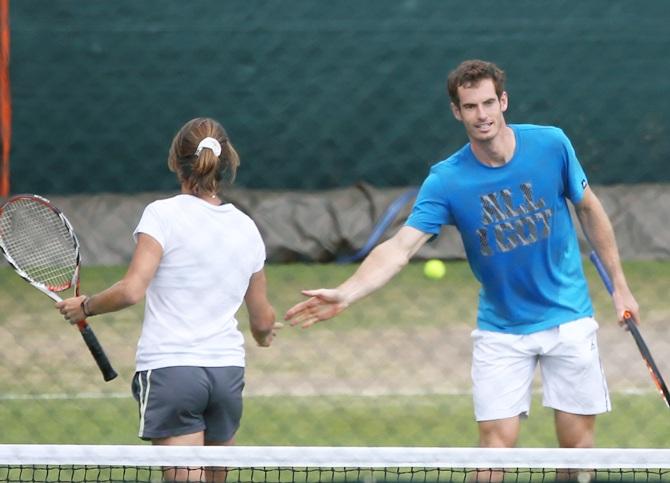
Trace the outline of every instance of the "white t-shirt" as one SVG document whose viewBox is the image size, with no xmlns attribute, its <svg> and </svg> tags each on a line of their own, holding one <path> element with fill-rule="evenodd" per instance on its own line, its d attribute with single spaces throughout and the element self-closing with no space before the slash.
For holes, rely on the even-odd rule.
<svg viewBox="0 0 670 483">
<path fill-rule="evenodd" d="M 162 246 L 163 255 L 155 275 L 146 292 L 145 313 L 136 356 L 137 371 L 180 365 L 208 367 L 233 366 L 244 367 L 243 335 L 238 329 L 235 315 L 243 301 L 251 276 L 262 269 L 265 261 L 265 247 L 257 227 L 249 217 L 230 204 L 215 206 L 194 196 L 182 194 L 168 199 L 154 201 L 147 206 L 133 235 L 136 240 L 139 233 L 150 235 Z"/>
</svg>

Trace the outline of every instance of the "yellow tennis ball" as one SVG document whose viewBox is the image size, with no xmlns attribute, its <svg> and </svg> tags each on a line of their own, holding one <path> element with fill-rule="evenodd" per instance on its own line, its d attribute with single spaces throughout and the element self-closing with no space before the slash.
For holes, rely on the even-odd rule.
<svg viewBox="0 0 670 483">
<path fill-rule="evenodd" d="M 443 261 L 436 259 L 432 259 L 427 261 L 424 265 L 424 275 L 430 279 L 435 279 L 435 280 L 443 278 L 446 272 L 446 267 Z"/>
</svg>

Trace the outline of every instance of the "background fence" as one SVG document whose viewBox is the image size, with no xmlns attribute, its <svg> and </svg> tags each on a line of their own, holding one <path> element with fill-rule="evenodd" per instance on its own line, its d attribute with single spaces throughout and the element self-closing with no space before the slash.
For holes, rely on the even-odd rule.
<svg viewBox="0 0 670 483">
<path fill-rule="evenodd" d="M 258 221 L 278 219 L 266 200 L 280 199 L 286 216 L 299 213 L 304 224 L 266 235 L 285 250 L 276 260 L 323 261 L 354 251 L 366 238 L 385 207 L 376 199 L 366 216 L 356 216 L 356 244 L 329 239 L 325 256 L 300 256 L 285 247 L 296 239 L 332 235 L 330 224 L 320 222 L 329 210 L 353 211 L 350 198 L 338 192 L 340 203 L 320 204 L 316 200 L 359 183 L 396 194 L 421 182 L 430 166 L 466 142 L 462 127 L 451 118 L 444 84 L 448 71 L 465 58 L 480 57 L 498 62 L 508 73 L 509 121 L 560 125 L 571 138 L 594 186 L 611 185 L 608 209 L 637 208 L 613 220 L 631 256 L 637 246 L 653 247 L 641 261 L 627 256 L 626 271 L 643 309 L 643 328 L 662 371 L 669 377 L 670 263 L 667 259 L 668 191 L 670 37 L 666 2 L 570 1 L 364 1 L 130 1 L 105 2 L 14 0 L 10 5 L 12 121 L 11 192 L 36 192 L 56 199 L 71 214 L 90 258 L 116 237 L 101 239 L 100 232 L 129 238 L 139 213 L 122 203 L 175 191 L 176 181 L 165 165 L 169 141 L 184 121 L 199 115 L 222 120 L 243 160 L 236 186 Z M 427 280 L 416 261 L 390 284 L 334 321 L 309 330 L 285 329 L 270 350 L 249 346 L 245 411 L 238 441 L 243 444 L 472 446 L 477 440 L 470 393 L 470 333 L 474 323 L 477 288 L 465 262 L 453 259 L 443 280 Z M 137 410 L 129 389 L 143 307 L 91 319 L 121 377 L 103 384 L 75 329 L 68 327 L 44 298 L 4 267 L 0 271 L 0 442 L 89 443 L 137 443 Z M 598 442 L 602 446 L 642 447 L 670 445 L 670 421 L 629 335 L 616 326 L 610 300 L 590 266 L 586 266 L 601 328 L 601 350 L 613 395 L 614 411 L 600 418 Z M 300 299 L 299 289 L 334 285 L 353 272 L 355 264 L 275 263 L 268 265 L 271 298 L 280 314 Z M 532 415 L 522 428 L 522 446 L 555 446 L 551 412 L 541 408 L 536 394 Z M 124 260 L 84 266 L 82 285 L 90 294 L 116 281 L 124 272 Z M 110 217 L 99 218 L 101 199 Z M 364 190 L 360 199 L 369 201 L 374 197 Z M 248 334 L 243 310 L 239 322 Z"/>
<path fill-rule="evenodd" d="M 445 86 L 447 72 L 465 58 L 480 57 L 496 61 L 509 73 L 510 121 L 561 125 L 571 137 L 594 183 L 670 182 L 666 156 L 670 149 L 670 101 L 665 80 L 670 74 L 666 4 L 661 0 L 638 3 L 600 0 L 587 2 L 481 1 L 458 3 L 430 0 L 421 1 L 347 0 L 326 3 L 309 1 L 132 1 L 101 2 L 21 0 L 11 3 L 12 55 L 11 74 L 14 109 L 12 173 L 13 192 L 78 193 L 156 191 L 174 189 L 174 178 L 164 167 L 169 141 L 183 122 L 197 115 L 210 115 L 223 121 L 244 162 L 237 182 L 242 188 L 325 189 L 363 181 L 379 186 L 418 185 L 430 165 L 465 143 L 463 130 L 451 117 Z"/>
</svg>

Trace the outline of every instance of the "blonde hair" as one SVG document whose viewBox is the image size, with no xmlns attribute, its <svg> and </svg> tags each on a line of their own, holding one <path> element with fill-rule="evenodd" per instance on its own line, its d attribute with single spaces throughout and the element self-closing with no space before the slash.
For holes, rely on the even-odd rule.
<svg viewBox="0 0 670 483">
<path fill-rule="evenodd" d="M 229 171 L 229 181 L 233 183 L 240 161 L 238 155 L 228 138 L 226 131 L 220 123 L 210 118 L 196 118 L 187 122 L 174 137 L 169 151 L 168 166 L 171 171 L 175 172 L 180 183 L 184 184 L 193 194 L 212 194 L 218 192 L 224 173 Z M 215 138 L 221 146 L 221 153 L 218 157 L 212 149 L 202 149 L 197 156 L 196 151 L 200 142 L 207 137 Z"/>
</svg>

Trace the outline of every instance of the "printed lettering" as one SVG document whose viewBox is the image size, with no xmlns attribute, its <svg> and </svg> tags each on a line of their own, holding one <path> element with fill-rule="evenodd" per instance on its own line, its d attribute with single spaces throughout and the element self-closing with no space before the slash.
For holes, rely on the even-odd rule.
<svg viewBox="0 0 670 483">
<path fill-rule="evenodd" d="M 482 209 L 482 221 L 484 225 L 488 225 L 492 223 L 502 221 L 506 219 L 506 217 L 499 205 L 497 198 L 496 193 L 490 193 L 480 197 Z"/>
<path fill-rule="evenodd" d="M 485 256 L 493 255 L 495 250 L 502 253 L 508 252 L 522 246 L 526 246 L 548 237 L 551 230 L 550 218 L 553 214 L 551 209 L 547 208 L 543 198 L 534 199 L 532 185 L 529 181 L 519 186 L 523 200 L 518 206 L 514 205 L 513 190 L 506 188 L 499 191 L 480 196 L 483 227 L 476 230 L 480 245 L 480 253 Z"/>
</svg>

